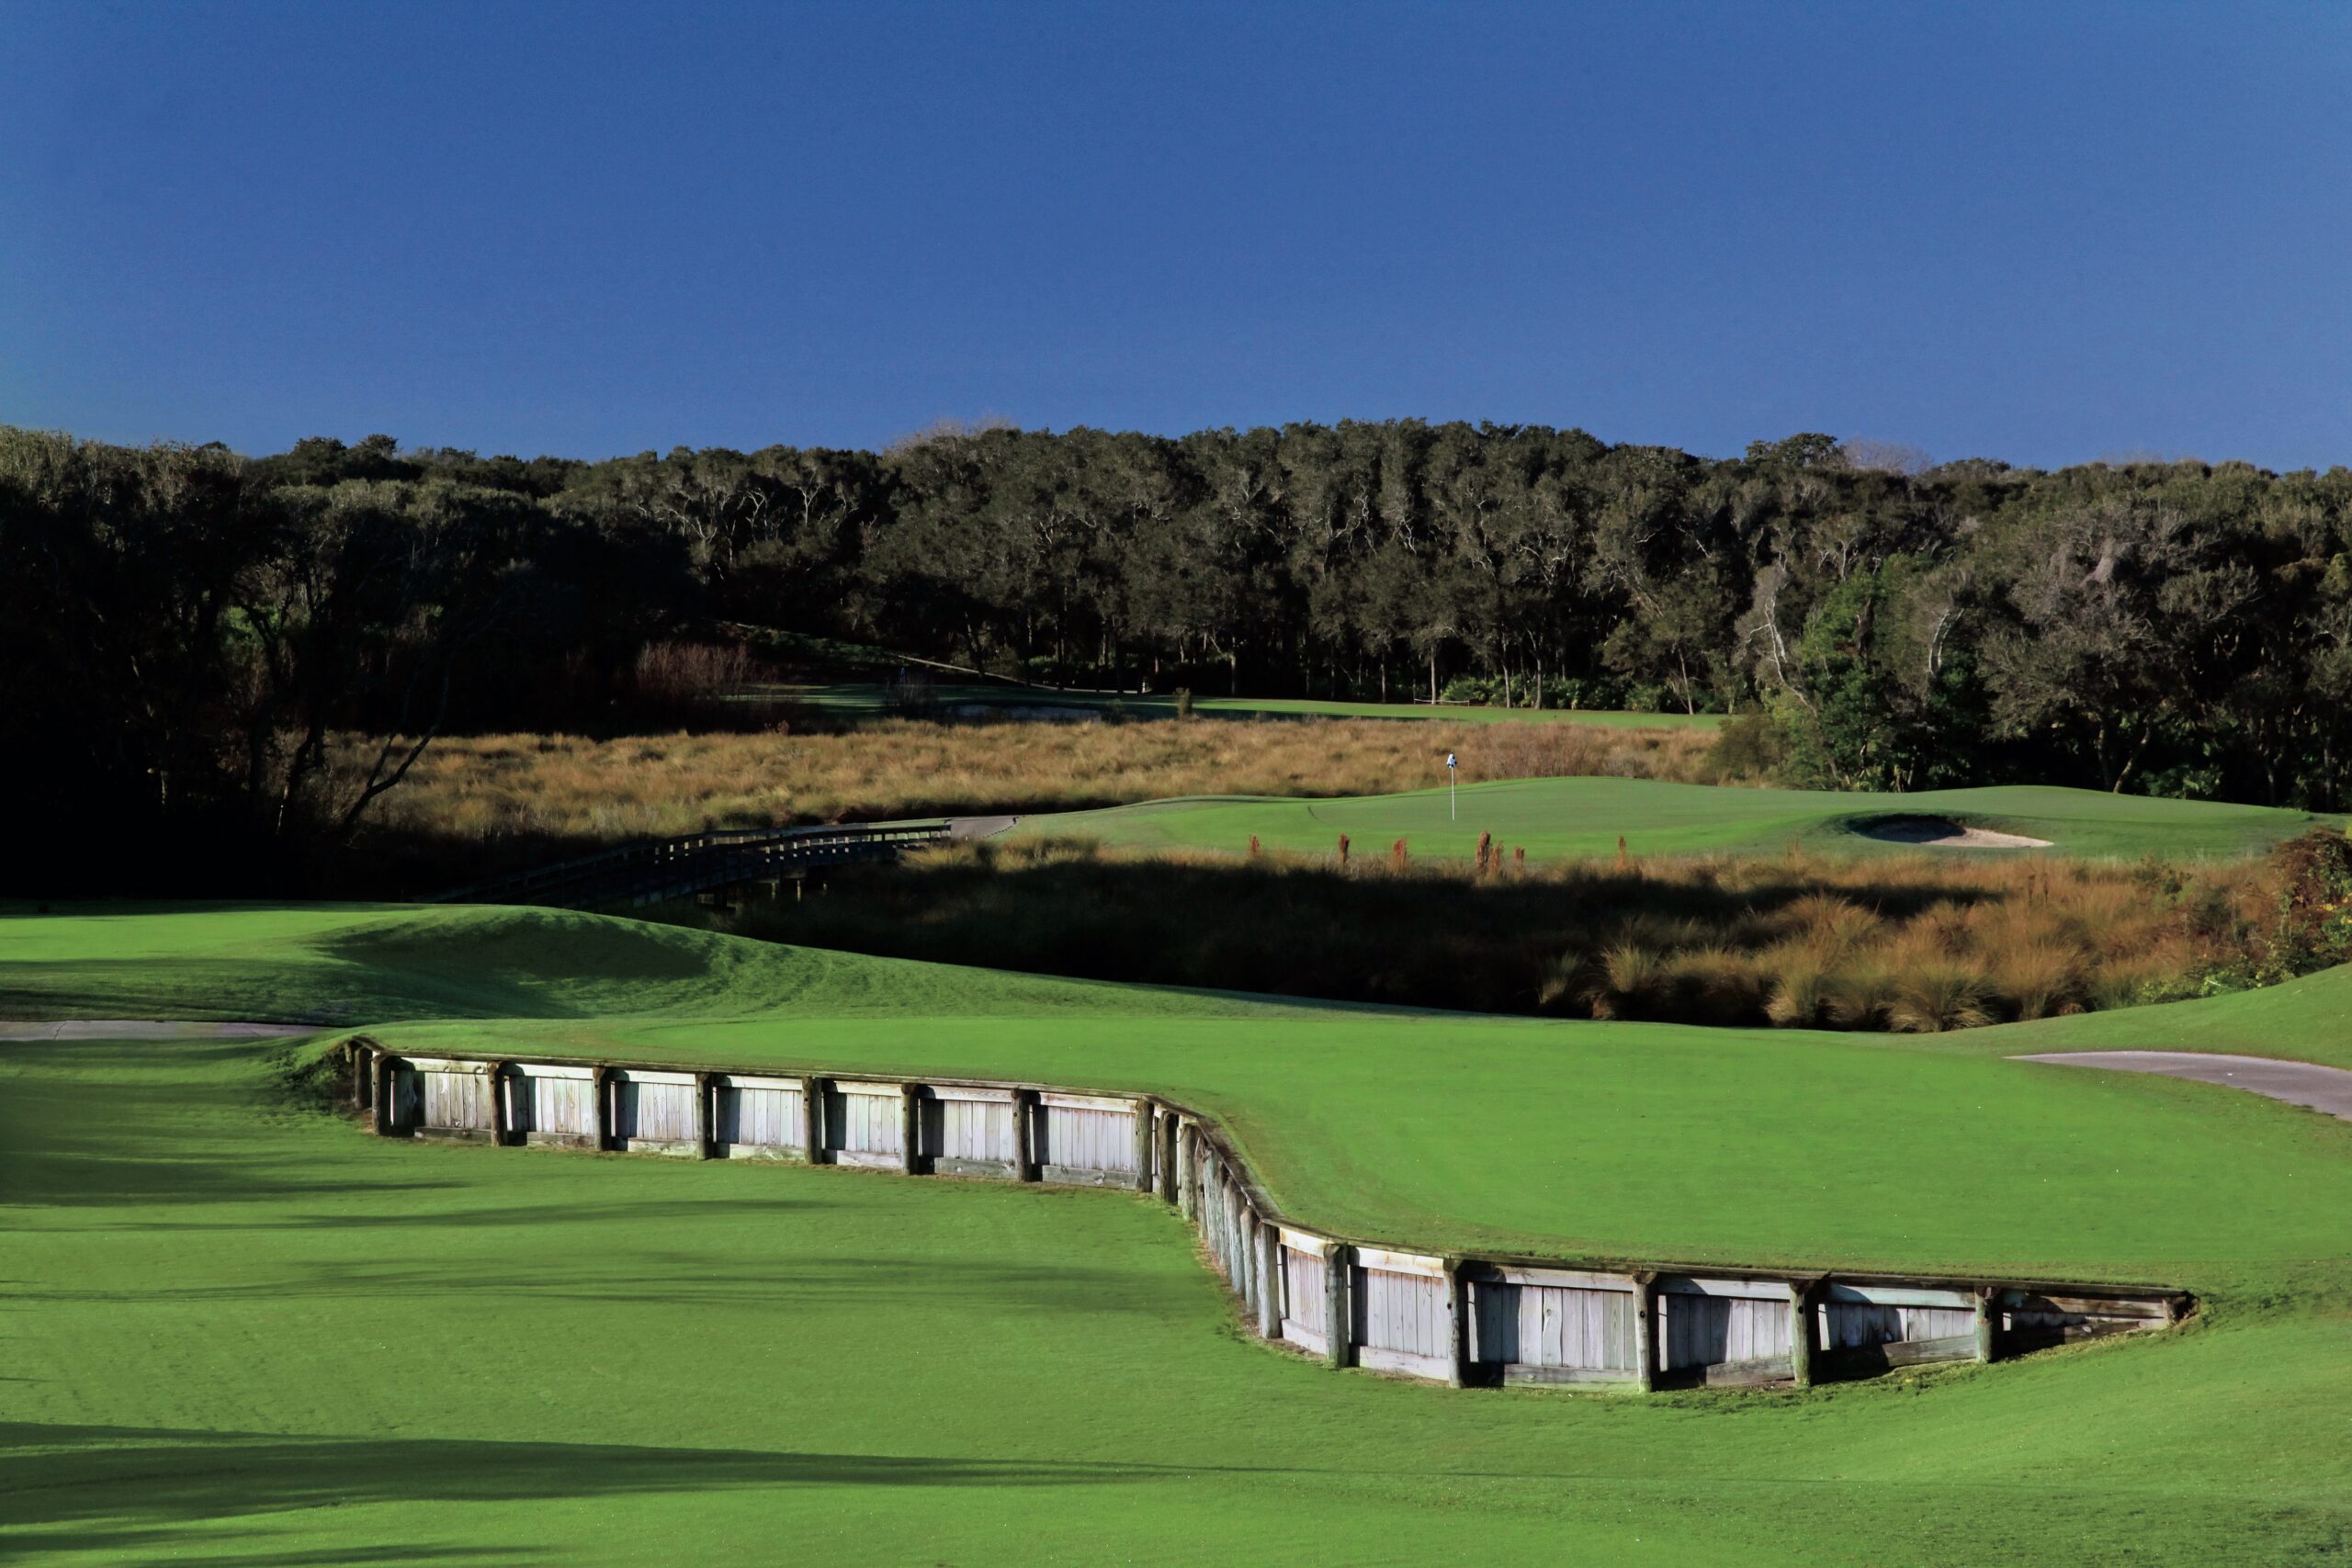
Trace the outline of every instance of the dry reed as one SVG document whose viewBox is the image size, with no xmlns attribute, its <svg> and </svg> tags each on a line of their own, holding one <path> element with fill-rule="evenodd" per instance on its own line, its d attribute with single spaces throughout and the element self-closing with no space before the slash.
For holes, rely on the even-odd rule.
<svg viewBox="0 0 2352 1568">
<path fill-rule="evenodd" d="M 424 881 L 428 861 L 452 880 L 632 839 L 738 828 L 944 815 L 1075 809 L 1199 794 L 1333 796 L 1388 793 L 1442 784 L 1445 753 L 1458 753 L 1465 780 L 1605 773 L 1689 782 L 1700 779 L 1712 736 L 1691 729 L 1620 729 L 1565 723 L 1454 725 L 1442 721 L 1333 720 L 946 723 L 893 719 L 838 733 L 678 733 L 600 739 L 560 734 L 498 735 L 436 739 L 399 789 L 383 798 L 367 829 L 380 862 L 389 844 L 402 841 Z M 373 741 L 346 736 L 337 752 L 347 768 L 372 750 Z"/>
<path fill-rule="evenodd" d="M 2207 976 L 2245 965 L 2262 913 L 2277 904 L 2277 870 L 2266 863 L 2215 863 L 2169 874 L 2171 886 L 2150 890 L 2144 868 L 1940 859 L 1928 853 L 1796 863 L 1782 858 L 1666 862 L 1623 867 L 1603 860 L 1513 869 L 1410 859 L 1294 855 L 1268 850 L 1250 862 L 1199 852 L 1110 852 L 1090 841 L 1014 840 L 927 851 L 901 869 L 833 877 L 827 899 L 747 908 L 736 927 L 749 934 L 876 953 L 1105 978 L 1430 1006 L 1699 1023 L 1936 1032 L 2193 994 Z"/>
</svg>

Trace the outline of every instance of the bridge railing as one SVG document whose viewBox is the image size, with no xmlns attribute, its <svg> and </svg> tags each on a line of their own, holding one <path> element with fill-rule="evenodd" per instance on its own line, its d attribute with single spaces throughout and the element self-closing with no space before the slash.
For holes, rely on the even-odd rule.
<svg viewBox="0 0 2352 1568">
<path fill-rule="evenodd" d="M 782 875 L 805 865 L 892 858 L 906 849 L 950 838 L 952 824 L 940 820 L 792 828 L 715 830 L 638 842 L 450 889 L 425 901 L 442 903 L 474 902 L 605 906 L 641 904 Z"/>
</svg>

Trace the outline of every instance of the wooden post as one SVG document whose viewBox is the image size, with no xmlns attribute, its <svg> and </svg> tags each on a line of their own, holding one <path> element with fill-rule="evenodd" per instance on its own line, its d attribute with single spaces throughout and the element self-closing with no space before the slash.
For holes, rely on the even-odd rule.
<svg viewBox="0 0 2352 1568">
<path fill-rule="evenodd" d="M 1261 1256 L 1255 1213 L 1243 1199 L 1238 1182 L 1233 1189 L 1234 1246 L 1238 1275 L 1241 1283 L 1246 1320 L 1255 1321 L 1261 1313 L 1264 1283 L 1260 1269 Z"/>
<path fill-rule="evenodd" d="M 704 1159 L 715 1158 L 715 1142 L 717 1131 L 713 1089 L 710 1073 L 698 1071 L 694 1076 L 695 1105 L 697 1156 Z"/>
<path fill-rule="evenodd" d="M 1447 1301 L 1450 1359 L 1449 1386 L 1459 1388 L 1465 1386 L 1471 1354 L 1468 1317 L 1467 1284 L 1463 1276 L 1461 1259 L 1447 1258 L 1444 1262 L 1444 1280 Z"/>
<path fill-rule="evenodd" d="M 379 1051 L 374 1054 L 371 1073 L 374 1082 L 374 1106 L 373 1129 L 379 1135 L 388 1135 L 393 1132 L 394 1091 L 397 1069 L 390 1054 Z"/>
<path fill-rule="evenodd" d="M 1177 1135 L 1177 1152 L 1176 1166 L 1180 1212 L 1197 1225 L 1199 1222 L 1197 1193 L 1198 1148 L 1196 1129 L 1189 1122 L 1180 1122 Z"/>
<path fill-rule="evenodd" d="M 922 1125 L 921 1085 L 906 1083 L 901 1086 L 902 1106 L 902 1169 L 905 1174 L 913 1175 L 921 1172 L 920 1145 Z"/>
<path fill-rule="evenodd" d="M 491 1063 L 487 1077 L 487 1087 L 491 1106 L 490 1139 L 493 1146 L 503 1145 L 509 1122 L 504 1068 L 504 1063 Z"/>
<path fill-rule="evenodd" d="M 1635 1385 L 1638 1392 L 1647 1393 L 1654 1392 L 1657 1361 L 1655 1330 L 1655 1315 L 1657 1299 L 1655 1274 L 1641 1273 L 1634 1276 L 1636 1285 L 1634 1328 L 1636 1366 Z"/>
<path fill-rule="evenodd" d="M 1975 1359 L 1981 1363 L 1989 1363 L 1995 1359 L 1995 1342 L 1997 1315 L 1995 1309 L 1998 1290 L 1994 1287 L 1982 1287 L 1975 1293 L 1973 1307 L 1973 1329 L 1975 1343 Z"/>
<path fill-rule="evenodd" d="M 803 1151 L 807 1163 L 814 1167 L 825 1163 L 825 1079 L 814 1077 L 803 1077 L 802 1081 L 804 1117 Z"/>
<path fill-rule="evenodd" d="M 1037 1182 L 1041 1179 L 1035 1134 L 1036 1121 L 1042 1116 L 1042 1103 L 1035 1090 L 1015 1090 L 1014 1116 L 1015 1179 L 1023 1182 Z"/>
<path fill-rule="evenodd" d="M 1156 1161 L 1159 1198 L 1172 1206 L 1180 1202 L 1176 1156 L 1178 1120 L 1174 1112 L 1162 1105 L 1155 1113 L 1159 1142 Z"/>
<path fill-rule="evenodd" d="M 593 1069 L 592 1092 L 595 1119 L 594 1147 L 599 1153 L 614 1149 L 617 1119 L 616 1107 L 616 1083 L 608 1066 L 599 1065 Z"/>
<path fill-rule="evenodd" d="M 1286 1283 L 1279 1229 L 1272 1224 L 1261 1221 L 1257 1230 L 1260 1274 L 1262 1281 L 1258 1327 L 1261 1336 L 1270 1340 L 1280 1338 L 1283 1295 Z"/>
<path fill-rule="evenodd" d="M 368 1109 L 372 1100 L 373 1053 L 364 1046 L 352 1044 L 347 1051 L 352 1077 L 353 1106 L 359 1109 Z"/>
<path fill-rule="evenodd" d="M 1794 1385 L 1801 1390 L 1812 1387 L 1815 1380 L 1815 1355 L 1816 1345 L 1815 1298 L 1816 1281 L 1798 1281 L 1790 1283 L 1790 1336 L 1792 1375 Z"/>
<path fill-rule="evenodd" d="M 1153 1134 L 1150 1101 L 1137 1100 L 1135 1103 L 1134 1122 L 1134 1146 L 1136 1173 L 1135 1179 L 1136 1190 L 1148 1193 L 1154 1191 L 1153 1154 L 1156 1142 Z"/>
<path fill-rule="evenodd" d="M 1351 1295 L 1352 1248 L 1341 1243 L 1332 1242 L 1325 1254 L 1326 1296 L 1324 1317 L 1328 1363 L 1334 1368 L 1345 1368 L 1352 1362 Z"/>
</svg>

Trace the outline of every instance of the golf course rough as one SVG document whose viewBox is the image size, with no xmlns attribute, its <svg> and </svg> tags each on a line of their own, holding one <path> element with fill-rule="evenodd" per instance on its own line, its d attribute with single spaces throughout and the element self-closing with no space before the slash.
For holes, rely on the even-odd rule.
<svg viewBox="0 0 2352 1568">
<path fill-rule="evenodd" d="M 0 1044 L 11 1235 L 2 1541 L 38 1560 L 671 1562 L 761 1556 L 786 1538 L 834 1560 L 869 1562 L 1422 1562 L 1435 1550 L 1642 1562 L 1983 1562 L 2057 1551 L 2095 1562 L 2301 1562 L 2352 1548 L 2352 1274 L 2340 1218 L 2352 1196 L 2352 1127 L 2222 1088 L 2137 1075 L 2066 1073 L 2002 1058 L 2110 1043 L 2337 1059 L 2352 987 L 2335 972 L 2260 993 L 1917 1041 L 1442 1017 L 1070 983 L 783 949 L 592 917 L 515 910 L 222 908 L 6 919 L 0 1015 L 334 1019 L 418 1053 L 452 1048 L 1012 1077 L 1170 1094 L 1217 1117 L 1287 1211 L 1343 1232 L 1552 1252 L 2177 1280 L 2205 1303 L 2183 1332 L 1787 1397 L 1560 1398 L 1344 1379 L 1244 1344 L 1175 1215 L 1141 1198 L 707 1162 L 536 1156 L 363 1139 L 298 1086 L 333 1041 L 33 1041 Z"/>
<path fill-rule="evenodd" d="M 2042 853 L 2116 859 L 2230 857 L 2261 852 L 2315 826 L 2343 826 L 2346 818 L 2271 807 L 2119 795 L 2052 786 L 1999 786 L 1895 795 L 1725 787 L 1605 777 L 1565 777 L 1464 784 L 1451 801 L 1445 789 L 1351 798 L 1199 797 L 1025 818 L 1018 830 L 1023 836 L 1091 838 L 1122 847 L 1244 850 L 1254 836 L 1267 850 L 1328 854 L 1342 832 L 1362 845 L 1384 845 L 1403 837 L 1415 855 L 1470 858 L 1483 832 L 1532 856 L 1596 859 L 1616 853 L 1621 838 L 1636 857 L 1785 852 L 1794 847 L 1821 853 L 1922 853 L 1920 845 L 1872 835 L 1880 820 L 1929 818 L 2049 845 L 1943 851 L 1951 853 Z"/>
</svg>

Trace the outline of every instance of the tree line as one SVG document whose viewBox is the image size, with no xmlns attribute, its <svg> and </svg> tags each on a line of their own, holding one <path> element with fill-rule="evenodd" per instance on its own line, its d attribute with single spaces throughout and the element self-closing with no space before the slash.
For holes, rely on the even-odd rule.
<svg viewBox="0 0 2352 1568">
<path fill-rule="evenodd" d="M 628 723 L 630 674 L 648 646 L 760 627 L 820 635 L 1051 682 L 1340 698 L 1432 698 L 1736 713 L 1726 747 L 1786 782 L 1861 790 L 2022 780 L 2341 808 L 2352 748 L 2352 471 L 2271 473 L 2243 463 L 2121 461 L 2044 472 L 1983 459 L 1939 464 L 1807 433 L 1717 460 L 1551 428 L 1392 421 L 1159 435 L 944 427 L 882 451 L 685 449 L 593 462 L 315 439 L 256 458 L 216 446 L 125 447 L 0 427 L 0 736 L 17 803 L 61 824 L 113 824 L 121 841 L 247 862 L 257 840 L 327 853 L 424 739 L 456 729 L 607 728 Z M 403 735 L 358 779 L 324 765 L 330 732 Z"/>
</svg>

